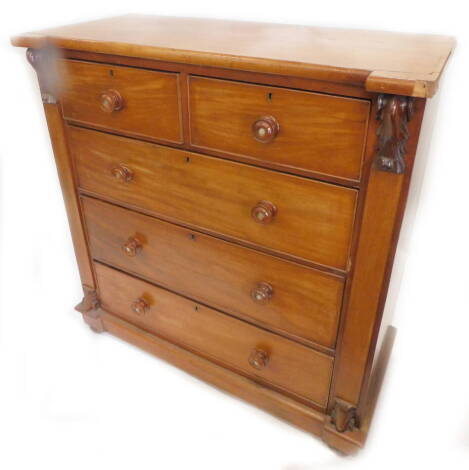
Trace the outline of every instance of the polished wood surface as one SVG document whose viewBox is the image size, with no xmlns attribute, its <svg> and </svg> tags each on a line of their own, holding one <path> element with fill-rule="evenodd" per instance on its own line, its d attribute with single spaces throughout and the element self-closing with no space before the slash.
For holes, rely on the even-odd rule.
<svg viewBox="0 0 469 470">
<path fill-rule="evenodd" d="M 121 131 L 140 137 L 148 137 L 167 142 L 180 143 L 182 139 L 179 87 L 177 74 L 124 67 L 65 60 L 57 60 L 58 90 L 62 104 L 65 119 L 110 130 Z"/>
<path fill-rule="evenodd" d="M 336 276 L 324 273 L 229 243 L 221 240 L 84 196 L 82 200 L 92 256 L 96 259 L 147 279 L 175 291 L 229 313 L 254 322 L 263 327 L 328 347 L 334 348 L 342 299 L 343 280 Z M 141 246 L 139 252 L 135 253 L 135 245 Z M 266 289 L 265 284 L 269 285 L 272 290 Z M 127 248 L 132 252 L 130 257 Z"/>
<path fill-rule="evenodd" d="M 406 142 L 406 172 L 402 174 L 383 171 L 371 160 L 375 155 L 377 132 L 371 132 L 374 138 L 369 141 L 368 155 L 370 166 L 366 197 L 363 202 L 363 210 L 360 235 L 358 239 L 354 262 L 354 268 L 350 276 L 345 306 L 347 313 L 345 317 L 338 350 L 338 359 L 335 367 L 332 394 L 348 402 L 365 406 L 360 397 L 366 396 L 361 392 L 366 391 L 371 371 L 376 343 L 394 256 L 408 192 L 409 186 L 425 104 L 425 100 L 416 100 L 414 104 L 414 115 L 409 124 L 410 139 Z M 372 129 L 377 129 L 380 124 L 377 99 L 374 106 L 375 119 Z"/>
<path fill-rule="evenodd" d="M 189 84 L 191 145 L 201 150 L 210 149 L 250 158 L 254 164 L 265 159 L 281 165 L 287 170 L 294 172 L 298 169 L 308 170 L 320 174 L 336 176 L 356 181 L 360 179 L 361 167 L 369 109 L 368 101 L 293 90 L 198 77 L 189 77 Z"/>
<path fill-rule="evenodd" d="M 76 308 L 94 332 L 110 332 L 316 435 L 341 452 L 352 453 L 364 445 L 384 369 L 380 357 L 387 356 L 382 316 L 426 101 L 433 94 L 455 41 L 446 37 L 205 20 L 131 15 L 14 37 L 13 44 L 29 47 L 26 58 L 36 70 L 52 140 L 85 295 Z"/>
<path fill-rule="evenodd" d="M 322 435 L 325 418 L 324 414 L 314 408 L 267 387 L 260 386 L 258 382 L 230 370 L 148 332 L 110 313 L 100 310 L 100 319 L 105 330 L 114 335 L 147 351 L 189 373 L 272 414 L 305 431 L 320 436 Z"/>
<path fill-rule="evenodd" d="M 59 51 L 62 58 L 81 60 L 143 68 L 165 71 L 176 72 L 183 74 L 201 76 L 274 86 L 345 96 L 368 99 L 372 99 L 374 94 L 367 91 L 357 84 L 333 82 L 284 74 L 276 74 L 223 68 L 182 63 L 136 57 L 121 56 L 64 49 Z M 180 83 L 183 88 L 186 79 Z"/>
<path fill-rule="evenodd" d="M 99 297 L 103 309 L 117 315 L 141 328 L 221 363 L 261 382 L 269 383 L 282 390 L 292 392 L 315 403 L 320 407 L 326 407 L 333 359 L 326 355 L 243 322 L 229 317 L 210 308 L 124 274 L 100 264 L 96 264 Z M 255 349 L 263 351 L 268 357 L 252 359 L 252 354 Z M 136 300 L 142 311 L 136 313 L 134 308 Z M 250 363 L 257 360 L 255 368 Z"/>
<path fill-rule="evenodd" d="M 323 80 L 358 84 L 374 92 L 408 94 L 414 96 L 429 97 L 434 94 L 443 68 L 454 45 L 454 40 L 449 37 L 440 36 L 326 28 L 206 19 L 164 17 L 141 15 L 126 15 L 20 35 L 11 41 L 18 46 L 39 48 L 51 45 L 61 48 L 126 56 L 146 58 L 225 68 L 314 78 Z"/>
<path fill-rule="evenodd" d="M 356 191 L 350 189 L 214 158 L 79 128 L 70 128 L 70 135 L 76 162 L 80 188 L 98 195 L 146 209 L 157 215 L 165 216 L 175 221 L 185 222 L 229 236 L 312 261 L 318 264 L 346 270 L 356 202 Z M 270 224 L 257 223 L 251 216 L 252 209 L 263 199 L 272 202 L 278 209 Z M 117 182 L 110 169 L 121 163 L 133 170 L 134 178 L 130 183 Z"/>
<path fill-rule="evenodd" d="M 77 189 L 75 184 L 74 165 L 70 153 L 66 136 L 66 126 L 63 121 L 60 106 L 57 104 L 52 104 L 44 103 L 44 109 L 53 149 L 55 160 L 69 224 L 76 257 L 81 281 L 85 288 L 94 289 L 95 283 L 86 236 L 86 232 L 83 223 L 81 209 L 78 197 Z"/>
</svg>

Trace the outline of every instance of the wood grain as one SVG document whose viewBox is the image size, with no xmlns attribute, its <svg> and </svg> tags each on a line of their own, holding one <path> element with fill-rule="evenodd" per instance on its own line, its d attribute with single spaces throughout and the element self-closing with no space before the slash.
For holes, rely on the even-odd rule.
<svg viewBox="0 0 469 470">
<path fill-rule="evenodd" d="M 86 237 L 86 233 L 82 218 L 75 177 L 73 160 L 71 156 L 66 134 L 66 126 L 63 121 L 60 104 L 44 104 L 44 109 L 53 149 L 56 165 L 69 224 L 76 257 L 81 281 L 84 288 L 94 290 L 95 284 Z"/>
<path fill-rule="evenodd" d="M 275 162 L 289 171 L 294 172 L 299 169 L 312 171 L 318 174 L 330 175 L 358 181 L 360 177 L 362 159 L 369 108 L 368 101 L 324 95 L 313 93 L 192 76 L 189 80 L 191 145 L 204 151 L 208 149 L 220 151 L 233 155 L 248 157 L 255 163 L 264 160 Z M 252 135 L 251 128 L 255 122 L 264 116 L 272 116 L 278 123 L 280 129 L 277 136 L 267 143 L 260 142 Z"/>
<path fill-rule="evenodd" d="M 327 402 L 333 358 L 311 349 L 227 316 L 214 310 L 122 273 L 100 264 L 95 264 L 98 283 L 98 292 L 102 308 L 117 315 L 141 328 L 221 363 L 261 382 L 298 395 L 324 408 Z M 253 368 L 249 363 L 250 354 L 257 348 L 267 351 L 269 358 L 268 365 L 260 370 Z M 133 302 L 142 297 L 148 305 L 148 312 L 143 315 L 136 315 L 131 308 Z"/>
<path fill-rule="evenodd" d="M 50 45 L 62 48 L 84 51 L 171 61 L 199 65 L 311 78 L 334 82 L 359 84 L 366 88 L 368 78 L 372 73 L 371 90 L 386 93 L 396 93 L 396 85 L 404 81 L 405 86 L 399 87 L 399 93 L 407 93 L 422 97 L 430 97 L 434 93 L 445 63 L 454 46 L 454 41 L 451 37 L 302 26 L 189 18 L 179 18 L 138 15 L 122 16 L 46 30 L 22 35 L 12 39 L 13 45 L 38 48 Z"/>
<path fill-rule="evenodd" d="M 351 189 L 257 168 L 250 166 L 78 128 L 70 128 L 70 135 L 77 166 L 80 188 L 115 200 L 131 204 L 178 221 L 190 223 L 237 239 L 246 240 L 279 252 L 283 252 L 324 265 L 346 270 L 353 224 L 357 191 Z M 251 216 L 251 209 L 261 200 L 269 200 L 277 206 L 278 212 L 270 224 L 257 223 Z M 135 173 L 132 182 L 126 184 L 116 180 L 111 170 L 118 164 L 124 164 Z"/>
<path fill-rule="evenodd" d="M 94 258 L 132 273 L 236 316 L 252 321 L 263 327 L 330 348 L 334 347 L 342 299 L 343 279 L 227 242 L 93 199 L 84 197 L 83 204 L 91 251 Z M 260 304 L 251 298 L 251 292 L 261 282 L 269 283 L 273 291 L 271 299 Z M 128 256 L 122 247 L 127 245 L 129 238 L 139 240 L 141 248 L 136 256 Z"/>
<path fill-rule="evenodd" d="M 287 396 L 269 388 L 261 386 L 253 380 L 233 372 L 191 352 L 163 339 L 151 334 L 108 312 L 102 311 L 101 318 L 107 331 L 130 343 L 135 345 L 193 375 L 252 404 L 269 412 L 303 430 L 321 436 L 324 420 L 324 414 Z"/>
<path fill-rule="evenodd" d="M 317 435 L 342 452 L 351 453 L 364 445 L 384 368 L 375 351 L 384 327 L 382 316 L 426 101 L 434 93 L 455 41 L 447 37 L 196 19 L 129 15 L 18 36 L 11 41 L 17 46 L 28 46 L 27 57 L 37 72 L 85 295 L 78 308 L 94 331 L 109 331 Z"/>
<path fill-rule="evenodd" d="M 426 100 L 416 100 L 414 116 L 409 123 L 409 139 L 407 143 L 406 162 L 406 174 L 398 174 L 382 171 L 375 166 L 370 165 L 370 169 L 365 200 L 353 270 L 350 277 L 350 292 L 347 296 L 344 306 L 346 310 L 334 376 L 332 395 L 351 403 L 363 405 L 362 401 L 366 396 L 367 384 L 370 376 L 375 348 L 395 252 L 405 205 Z M 368 155 L 369 160 L 374 157 L 376 133 L 374 139 L 369 142 Z M 377 114 L 377 103 L 374 108 Z M 379 124 L 375 120 L 374 127 Z"/>
<path fill-rule="evenodd" d="M 58 84 L 65 118 L 69 120 L 116 131 L 122 131 L 141 137 L 148 137 L 167 142 L 182 143 L 182 132 L 178 75 L 174 73 L 152 71 L 119 66 L 99 64 L 59 59 L 57 63 Z M 119 94 L 122 100 L 121 108 L 112 112 L 106 112 L 102 107 L 102 94 Z"/>
<path fill-rule="evenodd" d="M 366 91 L 358 84 L 351 84 L 332 82 L 289 75 L 272 74 L 214 67 L 171 62 L 154 59 L 149 59 L 134 57 L 122 56 L 65 49 L 61 51 L 61 56 L 65 58 L 112 64 L 120 64 L 135 67 L 166 71 L 186 73 L 188 75 L 194 75 L 239 81 L 248 83 L 265 84 L 271 86 L 278 86 L 295 89 L 367 99 L 371 99 L 374 95 Z M 184 80 L 181 79 L 181 87 Z"/>
</svg>

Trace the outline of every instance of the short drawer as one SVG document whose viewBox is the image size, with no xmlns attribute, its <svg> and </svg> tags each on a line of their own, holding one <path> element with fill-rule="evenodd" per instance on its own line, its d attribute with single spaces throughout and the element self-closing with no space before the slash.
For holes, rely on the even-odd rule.
<svg viewBox="0 0 469 470">
<path fill-rule="evenodd" d="M 246 375 L 302 397 L 324 408 L 327 403 L 333 362 L 333 358 L 302 345 L 268 332 L 189 300 L 100 264 L 96 262 L 95 267 L 97 275 L 98 289 L 102 308 L 121 317 L 137 326 L 189 349 Z"/>
<path fill-rule="evenodd" d="M 346 269 L 354 217 L 357 191 L 347 188 L 232 162 L 84 129 L 70 127 L 70 134 L 81 190 L 110 200 L 146 210 L 174 222 L 181 222 L 229 237 L 317 263 L 341 269 Z"/>
<path fill-rule="evenodd" d="M 362 160 L 369 109 L 369 101 L 301 91 L 192 76 L 189 80 L 191 145 L 201 149 L 209 149 L 249 159 L 256 163 L 266 162 L 293 171 L 306 171 L 353 180 L 360 180 Z"/>
<path fill-rule="evenodd" d="M 328 274 L 227 242 L 91 198 L 82 199 L 92 258 L 135 274 L 172 290 L 269 329 L 330 348 L 334 348 L 343 289 L 343 280 L 335 275 Z"/>
<path fill-rule="evenodd" d="M 182 134 L 178 74 L 141 69 L 68 60 L 58 60 L 58 74 L 60 79 L 61 99 L 64 118 L 88 125 L 142 137 L 152 138 L 173 143 L 182 143 Z"/>
</svg>

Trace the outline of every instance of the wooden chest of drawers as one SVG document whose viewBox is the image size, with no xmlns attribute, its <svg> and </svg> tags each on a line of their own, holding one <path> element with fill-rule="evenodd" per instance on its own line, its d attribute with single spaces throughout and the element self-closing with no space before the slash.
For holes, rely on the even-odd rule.
<svg viewBox="0 0 469 470">
<path fill-rule="evenodd" d="M 426 101 L 434 92 L 453 45 L 452 38 L 314 28 L 130 15 L 14 37 L 13 44 L 29 48 L 26 56 L 37 72 L 85 295 L 77 308 L 93 330 L 113 333 L 228 391 L 316 435 L 343 452 L 350 453 L 363 445 L 369 426 L 385 358 L 394 331 L 382 323 L 382 314 Z"/>
</svg>

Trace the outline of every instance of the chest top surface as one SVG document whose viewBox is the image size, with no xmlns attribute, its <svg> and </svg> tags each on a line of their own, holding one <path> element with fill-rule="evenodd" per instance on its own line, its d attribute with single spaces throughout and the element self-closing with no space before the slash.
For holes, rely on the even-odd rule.
<svg viewBox="0 0 469 470">
<path fill-rule="evenodd" d="M 392 93 L 427 98 L 434 94 L 444 66 L 454 46 L 454 38 L 443 36 L 326 28 L 206 19 L 163 17 L 132 14 L 28 33 L 13 38 L 12 43 L 17 46 L 39 48 L 50 46 L 66 49 L 193 64 L 198 65 L 295 76 L 363 86 L 368 92 Z"/>
</svg>

